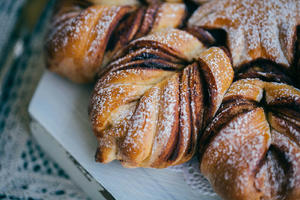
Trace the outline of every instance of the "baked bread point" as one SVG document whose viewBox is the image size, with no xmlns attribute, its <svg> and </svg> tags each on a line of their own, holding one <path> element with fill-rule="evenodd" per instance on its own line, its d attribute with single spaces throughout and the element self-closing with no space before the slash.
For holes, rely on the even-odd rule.
<svg viewBox="0 0 300 200">
<path fill-rule="evenodd" d="M 46 64 L 48 69 L 75 82 L 82 83 L 94 81 L 97 73 L 114 58 L 118 51 L 124 47 L 132 40 L 143 36 L 151 32 L 158 31 L 165 28 L 173 28 L 181 26 L 186 16 L 186 8 L 184 4 L 180 3 L 162 3 L 144 6 L 137 3 L 137 1 L 128 1 L 125 6 L 123 1 L 92 1 L 64 0 L 58 2 L 57 9 L 53 16 L 48 34 L 46 37 L 45 48 Z"/>
<path fill-rule="evenodd" d="M 209 30 L 221 29 L 226 31 L 227 35 L 226 39 L 226 43 L 231 53 L 233 62 L 233 67 L 237 69 L 248 63 L 258 59 L 263 59 L 272 61 L 288 69 L 292 66 L 295 52 L 295 44 L 297 37 L 297 28 L 300 24 L 300 2 L 297 0 L 270 0 L 266 1 L 254 0 L 212 0 L 199 7 L 188 21 L 188 27 L 200 27 Z"/>
<path fill-rule="evenodd" d="M 286 84 L 262 81 L 258 79 L 243 79 L 233 83 L 224 97 L 223 102 L 218 112 L 212 121 L 205 130 L 199 142 L 200 166 L 201 171 L 208 179 L 216 192 L 224 199 L 233 200 L 286 199 L 291 200 L 300 198 L 300 90 Z"/>
<path fill-rule="evenodd" d="M 165 29 L 131 42 L 119 59 L 111 63 L 100 77 L 95 87 L 91 100 L 89 112 L 94 132 L 98 141 L 98 147 L 96 155 L 96 160 L 103 163 L 107 163 L 113 160 L 120 160 L 124 167 L 140 167 L 163 168 L 188 161 L 195 154 L 199 133 L 216 112 L 226 91 L 229 87 L 233 79 L 233 72 L 229 57 L 221 48 L 214 47 L 207 50 L 201 42 L 187 32 L 176 29 Z"/>
</svg>

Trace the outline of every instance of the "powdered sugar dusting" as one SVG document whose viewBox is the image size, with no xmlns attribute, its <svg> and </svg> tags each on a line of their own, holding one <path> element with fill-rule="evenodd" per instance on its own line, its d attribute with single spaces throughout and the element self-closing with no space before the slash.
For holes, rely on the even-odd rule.
<svg viewBox="0 0 300 200">
<path fill-rule="evenodd" d="M 285 99 L 283 98 L 289 99 L 295 101 L 295 102 L 300 101 L 300 90 L 291 86 L 285 84 L 279 83 L 266 83 L 266 101 L 269 105 L 270 104 L 279 99 L 280 98 Z"/>
<path fill-rule="evenodd" d="M 211 82 L 213 82 L 209 84 L 209 87 L 212 92 L 211 97 L 212 97 L 211 101 L 212 101 L 211 105 L 213 106 L 212 115 L 214 115 L 222 101 L 224 95 L 227 90 L 232 82 L 234 74 L 230 61 L 228 57 L 222 49 L 216 47 L 212 47 L 206 51 L 202 52 L 199 56 L 201 60 L 203 60 L 206 64 L 208 68 L 209 72 L 206 74 L 208 74 L 213 77 L 209 77 Z"/>
<path fill-rule="evenodd" d="M 291 167 L 291 173 L 292 173 L 289 177 L 289 182 L 288 188 L 293 188 L 300 185 L 300 175 L 299 177 L 300 172 L 300 148 L 297 144 L 292 141 L 287 137 L 274 130 L 272 132 L 272 143 L 275 145 L 284 152 L 285 156 L 285 158 Z"/>
<path fill-rule="evenodd" d="M 99 117 L 103 120 L 107 120 L 106 117 L 110 112 L 118 106 L 132 101 L 137 100 L 154 84 L 158 82 L 170 73 L 167 72 L 163 73 L 160 71 L 153 72 L 151 77 L 146 75 L 150 75 L 147 70 L 133 69 L 129 69 L 127 70 L 122 70 L 114 72 L 107 76 L 102 80 L 97 83 L 95 93 L 92 97 L 92 107 L 91 120 L 96 126 L 100 126 L 99 122 L 103 121 L 98 119 Z M 127 83 L 122 81 L 127 79 Z M 157 75 L 161 75 L 158 78 Z M 136 84 L 132 84 L 133 81 Z M 98 113 L 102 114 L 99 116 Z M 142 80 L 141 77 L 144 77 Z M 148 80 L 145 78 L 148 77 Z"/>
<path fill-rule="evenodd" d="M 224 99 L 228 104 L 230 99 L 242 98 L 248 100 L 249 104 L 254 101 L 259 102 L 256 108 L 243 114 L 236 114 L 235 117 L 224 124 L 220 131 L 209 133 L 215 134 L 203 155 L 201 166 L 201 170 L 217 190 L 226 191 L 223 195 L 228 198 L 226 192 L 242 195 L 247 199 L 250 195 L 265 199 L 282 199 L 298 190 L 300 182 L 300 147 L 295 135 L 297 138 L 299 131 L 287 123 L 284 112 L 280 112 L 281 107 L 285 110 L 285 99 L 292 105 L 297 105 L 300 95 L 299 90 L 291 86 L 285 84 L 269 82 L 265 82 L 258 79 L 244 79 L 233 83 Z M 272 110 L 274 104 L 279 109 Z M 266 118 L 264 112 L 269 113 L 268 118 Z M 260 190 L 255 195 L 252 191 Z M 276 120 L 277 113 L 281 117 Z M 221 117 L 213 121 L 222 120 Z"/>
<path fill-rule="evenodd" d="M 201 52 L 206 49 L 205 48 L 201 42 L 196 38 L 190 34 L 184 31 L 178 29 L 166 28 L 141 38 L 135 40 L 133 44 L 138 42 L 141 41 L 151 41 L 152 43 L 156 42 L 160 42 L 158 43 L 164 45 L 171 51 L 170 53 L 174 52 L 175 54 L 181 58 L 186 59 L 190 61 L 194 59 L 199 56 L 200 52 Z"/>
<path fill-rule="evenodd" d="M 77 67 L 79 72 L 72 70 L 80 75 L 77 76 L 82 76 L 82 74 L 88 74 L 93 77 L 102 60 L 106 47 L 110 35 L 109 35 L 111 27 L 118 22 L 118 18 L 124 9 L 128 9 L 128 7 L 116 6 L 111 6 L 97 5 L 91 6 L 85 9 L 80 9 L 78 6 L 74 5 L 69 8 L 70 12 L 64 12 L 56 16 L 52 24 L 53 28 L 48 34 L 47 41 L 48 48 L 59 60 L 55 62 L 61 62 L 59 57 L 63 57 L 66 59 L 69 57 L 74 59 L 75 67 L 72 65 L 73 68 Z M 66 65 L 65 68 L 69 68 Z M 61 52 L 63 56 L 60 55 Z"/>
<path fill-rule="evenodd" d="M 263 87 L 264 83 L 258 79 L 243 79 L 233 83 L 230 87 L 227 93 L 225 94 L 224 99 L 233 98 L 237 96 L 250 100 L 254 100 L 255 101 L 260 102 L 263 97 L 264 88 Z"/>
<path fill-rule="evenodd" d="M 141 162 L 148 156 L 151 150 L 152 144 L 155 137 L 158 111 L 158 102 L 160 98 L 160 90 L 158 87 L 154 86 L 145 94 L 143 96 L 140 100 L 139 104 L 130 122 L 130 127 L 124 140 L 122 144 L 122 149 L 129 155 L 136 151 L 135 156 L 139 153 L 138 158 L 133 159 L 137 162 L 137 161 Z"/>
<path fill-rule="evenodd" d="M 159 29 L 176 27 L 180 26 L 185 15 L 185 11 L 186 7 L 185 4 L 181 3 L 170 3 L 166 2 L 168 3 L 163 3 L 159 8 L 155 17 L 155 22 L 154 20 L 153 26 L 151 32 L 153 32 L 159 30 Z"/>
<path fill-rule="evenodd" d="M 188 82 L 190 77 L 188 77 L 188 68 L 186 68 L 183 72 L 180 85 L 180 132 L 181 136 L 179 137 L 183 138 L 183 142 L 181 142 L 182 146 L 182 150 L 188 148 L 188 142 L 191 136 L 189 136 L 191 133 L 191 115 L 190 105 L 195 110 L 194 102 L 192 102 L 189 98 L 191 94 L 191 93 L 188 87 Z M 195 127 L 196 131 L 198 127 Z M 195 116 L 195 113 L 191 113 L 194 114 Z"/>
<path fill-rule="evenodd" d="M 282 167 L 278 161 L 277 162 L 277 158 L 272 151 L 269 151 L 266 156 L 266 160 L 264 161 L 263 165 L 259 170 L 259 171 L 255 176 L 255 183 L 254 183 L 256 188 L 263 192 L 263 196 L 268 199 L 284 199 L 284 196 L 282 196 L 282 185 L 285 184 L 286 178 L 287 178 L 285 173 Z"/>
<path fill-rule="evenodd" d="M 99 20 L 95 27 L 93 29 L 90 34 L 92 35 L 96 35 L 96 36 L 91 38 L 90 45 L 87 52 L 87 56 L 96 57 L 97 57 L 97 50 L 102 47 L 102 48 L 106 48 L 101 45 L 105 37 L 109 37 L 107 36 L 110 26 L 112 26 L 113 21 L 119 13 L 121 9 L 121 7 L 117 6 L 112 6 L 110 7 L 101 7 L 102 9 L 101 15 L 99 16 Z"/>
<path fill-rule="evenodd" d="M 53 23 L 58 23 L 58 21 L 62 21 L 59 26 L 55 26 L 53 30 L 51 30 L 49 37 L 48 35 L 48 40 L 53 44 L 55 52 L 59 50 L 63 50 L 66 46 L 70 44 L 71 46 L 75 47 L 75 44 L 79 45 L 84 46 L 85 43 L 78 44 L 74 41 L 81 39 L 84 36 L 90 32 L 93 24 L 92 22 L 98 17 L 98 14 L 96 9 L 91 8 L 86 10 L 82 10 L 76 9 L 77 10 L 70 13 L 65 13 L 56 17 L 56 19 Z"/>
<path fill-rule="evenodd" d="M 202 26 L 212 28 L 223 28 L 228 34 L 228 44 L 232 54 L 234 67 L 238 67 L 242 64 L 244 64 L 258 58 L 263 58 L 268 59 L 288 67 L 292 63 L 293 51 L 293 37 L 296 33 L 296 26 L 300 23 L 300 19 L 299 15 L 300 11 L 300 4 L 298 0 L 273 0 L 263 1 L 241 0 L 216 0 L 199 7 L 189 21 L 189 26 Z"/>
<path fill-rule="evenodd" d="M 172 138 L 170 138 L 172 132 L 174 132 L 173 129 L 176 128 L 175 120 L 177 120 L 179 109 L 178 105 L 179 95 L 179 89 L 178 74 L 171 77 L 167 80 L 167 84 L 163 87 L 161 101 L 159 105 L 159 115 L 157 123 L 157 131 L 156 135 L 155 140 L 152 147 L 152 154 L 153 158 L 150 160 L 154 160 L 157 159 L 162 150 L 168 145 L 168 141 Z"/>
<path fill-rule="evenodd" d="M 252 172 L 263 157 L 267 149 L 271 143 L 270 132 L 269 127 L 267 123 L 262 109 L 258 108 L 245 114 L 240 115 L 234 119 L 220 131 L 211 143 L 206 151 L 202 160 L 201 169 L 205 175 L 215 182 L 222 182 L 225 184 L 221 187 L 228 187 L 227 191 L 234 190 L 234 192 L 247 194 L 248 185 L 251 185 L 251 180 Z M 227 185 L 225 181 L 231 181 L 234 180 L 235 184 L 233 185 Z"/>
<path fill-rule="evenodd" d="M 195 147 L 196 137 L 191 130 L 196 130 L 195 135 L 201 127 L 191 127 L 198 126 L 191 123 L 191 115 L 196 119 L 196 114 L 190 112 L 196 112 L 196 102 L 189 102 L 189 98 L 196 93 L 191 92 L 190 84 L 195 74 L 186 69 L 178 68 L 175 70 L 165 69 L 161 69 L 150 66 L 144 66 L 142 60 L 133 65 L 129 64 L 137 58 L 140 59 L 148 52 L 155 55 L 155 59 L 166 60 L 171 63 L 185 63 L 187 58 L 180 53 L 185 52 L 193 54 L 197 52 L 192 59 L 196 60 L 202 56 L 202 62 L 209 66 L 209 70 L 216 82 L 216 93 L 221 93 L 222 97 L 233 79 L 233 71 L 230 64 L 230 61 L 225 52 L 218 48 L 212 48 L 199 55 L 205 49 L 199 40 L 186 32 L 174 29 L 166 29 L 160 32 L 157 32 L 134 41 L 130 44 L 127 50 L 130 53 L 112 63 L 108 72 L 101 77 L 95 87 L 94 93 L 91 100 L 90 115 L 96 135 L 101 138 L 101 146 L 112 149 L 116 154 L 114 158 L 122 161 L 125 166 L 146 167 L 157 167 L 161 168 L 180 163 L 190 158 L 195 153 L 195 148 L 190 149 L 188 146 L 191 140 L 191 146 Z M 185 94 L 179 94 L 179 90 L 183 87 L 182 78 L 186 78 L 186 88 L 181 91 Z M 193 68 L 199 73 L 203 73 L 203 71 L 196 69 L 198 65 L 194 63 Z M 134 67 L 137 63 L 141 63 L 141 67 Z M 131 104 L 128 112 L 123 111 Z M 128 66 L 121 68 L 117 67 L 128 64 Z M 123 115 L 127 122 L 122 122 Z M 185 72 L 189 72 L 186 76 L 182 76 Z M 221 75 L 226 82 L 220 80 Z M 172 152 L 179 150 L 174 154 L 174 158 Z M 183 133 L 179 133 L 179 126 L 181 131 Z M 104 145 L 106 139 L 109 141 Z M 155 51 L 152 49 L 158 46 Z M 148 59 L 147 54 L 144 59 Z M 121 115 L 118 118 L 116 114 Z"/>
</svg>

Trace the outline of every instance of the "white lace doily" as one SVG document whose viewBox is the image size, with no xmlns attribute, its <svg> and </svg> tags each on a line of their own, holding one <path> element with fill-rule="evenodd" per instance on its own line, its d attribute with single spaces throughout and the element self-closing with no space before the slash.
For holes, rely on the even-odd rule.
<svg viewBox="0 0 300 200">
<path fill-rule="evenodd" d="M 16 42 L 10 63 L 5 63 L 8 67 L 1 85 L 0 96 L 0 199 L 28 200 L 31 199 L 69 199 L 73 200 L 82 199 L 88 199 L 86 195 L 73 183 L 62 169 L 46 155 L 43 152 L 30 135 L 28 110 L 28 105 L 32 96 L 39 79 L 44 69 L 38 63 L 42 62 L 43 57 L 41 52 L 45 28 L 49 15 L 49 11 L 53 5 L 53 1 L 49 1 L 47 12 L 43 13 L 41 20 L 32 34 L 26 34 Z M 1 9 L 5 7 L 13 13 L 14 9 L 5 5 L 13 5 L 17 1 L 9 0 L 0 3 Z"/>
<path fill-rule="evenodd" d="M 194 157 L 189 161 L 183 164 L 175 166 L 169 167 L 172 170 L 178 172 L 182 172 L 184 175 L 185 180 L 189 186 L 193 189 L 195 193 L 203 195 L 212 196 L 217 196 L 217 195 L 213 190 L 210 184 L 206 178 L 200 173 L 199 167 L 199 163 L 196 157 Z"/>
</svg>

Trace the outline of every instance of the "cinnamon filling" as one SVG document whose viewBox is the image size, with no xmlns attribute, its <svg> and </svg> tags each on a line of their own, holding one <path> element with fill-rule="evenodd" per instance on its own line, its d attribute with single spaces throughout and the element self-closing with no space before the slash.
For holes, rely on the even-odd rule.
<svg viewBox="0 0 300 200">
<path fill-rule="evenodd" d="M 264 123 L 268 122 L 271 139 L 269 146 L 265 153 L 261 152 L 262 156 L 254 171 L 244 172 L 250 177 L 254 176 L 254 186 L 263 200 L 286 198 L 287 191 L 292 191 L 300 181 L 298 168 L 299 163 L 300 141 L 300 105 L 297 91 L 288 86 L 284 87 L 284 84 L 270 83 L 265 82 L 268 86 L 262 86 L 262 82 L 256 81 L 253 78 L 251 87 L 251 81 L 244 81 L 243 85 L 247 85 L 248 89 L 255 89 L 254 85 L 263 87 L 263 96 L 259 97 L 256 101 L 246 99 L 243 94 L 252 92 L 249 90 L 241 91 L 247 87 L 242 88 L 234 85 L 234 88 L 238 88 L 236 96 L 232 91 L 225 99 L 213 120 L 206 129 L 200 139 L 199 146 L 199 151 L 200 163 L 203 162 L 203 157 L 210 146 L 210 150 L 214 144 L 217 137 L 220 139 L 222 131 L 230 126 L 236 131 L 236 137 L 242 137 L 239 133 L 241 124 L 234 124 L 238 127 L 233 126 L 232 121 L 237 121 L 241 116 L 254 110 L 258 107 L 263 108 L 265 113 L 266 118 Z M 261 136 L 259 131 L 263 131 L 258 129 L 257 139 Z M 247 163 L 253 163 L 253 160 L 248 160 L 245 157 Z M 258 153 L 255 145 L 252 151 Z M 251 130 L 251 127 L 242 127 L 247 129 Z M 240 83 L 236 81 L 236 85 Z M 260 95 L 253 92 L 253 94 Z"/>
<path fill-rule="evenodd" d="M 284 152 L 279 149 L 275 145 L 271 145 L 267 153 L 265 158 L 262 163 L 259 167 L 259 171 L 255 175 L 255 181 L 254 185 L 258 191 L 262 192 L 261 200 L 274 199 L 284 199 L 286 195 L 286 191 L 290 188 L 288 188 L 291 172 L 290 174 L 291 169 L 288 161 L 284 154 Z"/>
<path fill-rule="evenodd" d="M 284 83 L 288 84 L 293 85 L 293 81 L 290 77 L 288 72 L 286 68 L 271 61 L 263 59 L 258 59 L 242 66 L 236 73 L 235 80 L 237 80 L 249 78 L 257 78 L 264 81 L 271 82 L 275 82 Z"/>
</svg>

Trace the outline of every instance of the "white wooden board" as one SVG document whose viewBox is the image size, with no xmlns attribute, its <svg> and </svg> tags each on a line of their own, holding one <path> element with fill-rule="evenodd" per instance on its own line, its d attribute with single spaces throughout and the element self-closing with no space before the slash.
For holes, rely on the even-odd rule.
<svg viewBox="0 0 300 200">
<path fill-rule="evenodd" d="M 80 85 L 72 83 L 50 72 L 46 71 L 43 76 L 32 100 L 29 109 L 31 116 L 49 133 L 49 139 L 42 134 L 36 133 L 34 134 L 38 141 L 42 144 L 46 151 L 50 153 L 78 184 L 95 199 L 100 197 L 96 195 L 101 189 L 99 184 L 93 183 L 90 179 L 91 184 L 85 184 L 76 176 L 79 176 L 78 171 L 71 170 L 69 157 L 62 157 L 54 145 L 50 145 L 52 140 L 54 141 L 77 161 L 79 165 L 91 175 L 95 181 L 99 183 L 117 200 L 142 200 L 140 199 L 167 200 L 171 199 L 178 200 L 206 200 L 219 199 L 213 197 L 197 195 L 184 181 L 183 174 L 172 171 L 169 169 L 145 169 L 141 168 L 133 169 L 127 169 L 122 167 L 118 161 L 107 164 L 102 164 L 94 162 L 94 157 L 97 144 L 96 139 L 92 132 L 88 118 L 87 109 L 89 101 L 89 97 L 92 89 L 92 85 Z"/>
</svg>

